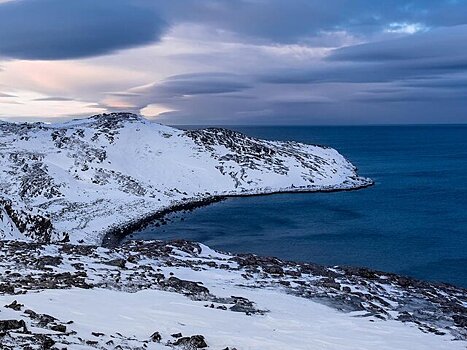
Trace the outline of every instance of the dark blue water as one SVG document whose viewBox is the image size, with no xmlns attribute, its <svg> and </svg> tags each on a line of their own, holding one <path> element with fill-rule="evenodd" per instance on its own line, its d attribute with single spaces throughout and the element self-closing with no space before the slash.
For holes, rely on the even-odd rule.
<svg viewBox="0 0 467 350">
<path fill-rule="evenodd" d="M 170 224 L 159 228 L 152 227 L 136 234 L 133 239 L 167 239 L 180 238 L 203 242 L 211 247 L 234 252 L 251 252 L 288 259 L 332 265 L 339 264 L 363 266 L 412 276 L 427 280 L 441 281 L 467 287 L 467 126 L 366 126 L 362 127 L 232 127 L 249 135 L 268 139 L 291 140 L 329 145 L 336 148 L 357 166 L 361 175 L 373 178 L 377 182 L 374 187 L 352 192 L 273 195 L 269 196 L 232 199 L 196 210 L 173 219 Z"/>
</svg>

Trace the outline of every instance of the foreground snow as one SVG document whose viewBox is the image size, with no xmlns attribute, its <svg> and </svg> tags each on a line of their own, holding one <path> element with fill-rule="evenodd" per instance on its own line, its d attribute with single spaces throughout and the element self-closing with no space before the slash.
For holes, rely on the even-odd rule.
<svg viewBox="0 0 467 350">
<path fill-rule="evenodd" d="M 77 332 L 74 337 L 94 340 L 105 347 L 105 343 L 112 341 L 112 345 L 128 346 L 133 349 L 147 345 L 147 349 L 168 349 L 164 342 L 177 340 L 171 334 L 182 333 L 182 335 L 203 335 L 210 349 L 222 349 L 229 348 L 257 350 L 282 350 L 286 349 L 305 350 L 317 349 L 354 350 L 381 350 L 408 349 L 419 350 L 465 349 L 465 342 L 453 342 L 439 336 L 421 333 L 415 326 L 408 326 L 396 321 L 381 321 L 371 322 L 366 318 L 360 318 L 350 314 L 344 314 L 327 307 L 308 300 L 266 290 L 246 291 L 239 288 L 231 288 L 225 292 L 244 295 L 253 300 L 257 301 L 260 306 L 269 310 L 267 316 L 255 315 L 251 316 L 204 307 L 205 303 L 191 300 L 181 295 L 169 292 L 149 290 L 132 293 L 108 290 L 52 290 L 29 294 L 18 297 L 0 297 L 2 303 L 9 304 L 15 300 L 38 313 L 48 314 L 65 321 L 74 320 L 73 324 L 68 326 L 69 330 Z M 54 344 L 58 348 L 69 345 L 71 349 L 94 349 L 93 344 L 88 345 L 84 343 L 71 345 L 65 342 Z M 148 340 L 156 330 L 161 334 L 162 342 L 158 343 Z M 18 312 L 0 313 L 1 317 L 17 317 Z M 92 332 L 105 334 L 101 336 L 93 336 Z M 32 331 L 44 331 L 31 328 Z"/>
<path fill-rule="evenodd" d="M 229 255 L 216 252 L 203 245 L 183 241 L 132 243 L 113 249 L 86 246 L 52 245 L 0 241 L 0 344 L 6 349 L 19 349 L 25 346 L 34 348 L 103 349 L 195 349 L 201 338 L 209 349 L 308 349 L 465 349 L 467 332 L 465 328 L 467 296 L 465 290 L 443 285 L 436 285 L 364 269 L 327 268 L 310 264 L 298 264 L 250 255 Z"/>
<path fill-rule="evenodd" d="M 17 124 L 0 122 L 0 238 L 29 238 L 45 242 L 69 239 L 73 242 L 99 244 L 108 231 L 117 232 L 160 211 L 180 204 L 209 199 L 217 196 L 242 195 L 288 191 L 324 191 L 359 188 L 371 184 L 371 180 L 357 176 L 355 167 L 334 149 L 291 142 L 275 142 L 256 139 L 224 129 L 209 129 L 193 131 L 184 131 L 150 122 L 135 115 L 122 113 L 104 115 L 58 124 Z"/>
</svg>

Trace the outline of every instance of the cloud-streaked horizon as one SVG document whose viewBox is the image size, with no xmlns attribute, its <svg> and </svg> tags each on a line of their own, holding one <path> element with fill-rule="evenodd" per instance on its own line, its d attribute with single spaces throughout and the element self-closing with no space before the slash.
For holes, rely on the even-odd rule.
<svg viewBox="0 0 467 350">
<path fill-rule="evenodd" d="M 344 1 L 340 0 L 317 1 L 309 0 L 174 0 L 170 1 L 130 0 L 69 1 L 51 0 L 0 0 L 0 118 L 15 120 L 52 120 L 110 111 L 133 111 L 169 124 L 380 124 L 403 123 L 467 123 L 467 0 L 390 0 L 382 2 L 367 0 Z"/>
</svg>

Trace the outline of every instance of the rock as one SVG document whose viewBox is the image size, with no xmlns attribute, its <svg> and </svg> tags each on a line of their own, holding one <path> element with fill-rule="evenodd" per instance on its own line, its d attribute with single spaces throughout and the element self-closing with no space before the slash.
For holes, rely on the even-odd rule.
<svg viewBox="0 0 467 350">
<path fill-rule="evenodd" d="M 124 269 L 126 265 L 126 261 L 123 259 L 115 259 L 113 260 L 111 260 L 104 263 L 107 265 L 114 266 Z"/>
<path fill-rule="evenodd" d="M 0 284 L 0 293 L 9 294 L 15 294 L 15 288 L 13 286 L 1 283 Z"/>
<path fill-rule="evenodd" d="M 172 344 L 175 346 L 181 346 L 191 349 L 189 348 L 197 349 L 201 348 L 205 348 L 208 346 L 203 335 L 194 335 L 190 337 L 184 337 L 180 338 L 175 342 Z"/>
<path fill-rule="evenodd" d="M 284 273 L 283 268 L 278 265 L 271 265 L 269 266 L 263 266 L 263 271 L 272 275 L 278 275 L 282 276 Z"/>
<path fill-rule="evenodd" d="M 161 283 L 163 286 L 168 287 L 174 289 L 179 292 L 184 292 L 190 294 L 209 294 L 209 290 L 205 287 L 200 285 L 196 282 L 184 280 L 182 280 L 176 277 L 172 276 L 166 281 Z"/>
<path fill-rule="evenodd" d="M 41 350 L 46 350 L 51 349 L 54 344 L 55 346 L 55 341 L 51 338 L 45 335 L 41 334 L 35 336 L 40 341 L 41 345 Z"/>
<path fill-rule="evenodd" d="M 318 283 L 322 286 L 326 288 L 337 289 L 335 290 L 340 290 L 340 284 L 337 282 L 332 278 L 326 278 L 324 279 L 323 279 Z"/>
<path fill-rule="evenodd" d="M 138 260 L 138 256 L 134 255 L 130 255 L 127 259 L 128 262 L 136 264 L 137 263 L 139 259 Z"/>
<path fill-rule="evenodd" d="M 300 271 L 294 270 L 287 270 L 283 272 L 285 273 L 285 274 L 289 276 L 296 277 L 301 277 L 302 273 Z"/>
<path fill-rule="evenodd" d="M 233 305 L 230 309 L 231 311 L 236 312 L 242 312 L 247 314 L 247 315 L 251 314 L 255 314 L 258 313 L 263 315 L 264 311 L 256 309 L 254 306 L 254 303 L 247 299 L 242 297 L 238 297 L 232 296 L 232 299 L 234 299 L 235 305 Z"/>
<path fill-rule="evenodd" d="M 59 324 L 60 325 L 55 325 L 50 327 L 50 329 L 58 332 L 66 333 L 67 328 L 65 327 L 67 326 L 63 325 Z"/>
<path fill-rule="evenodd" d="M 36 314 L 37 316 L 37 320 L 39 321 L 39 325 L 42 327 L 44 327 L 53 322 L 57 321 L 58 320 L 54 317 L 46 314 Z M 31 318 L 33 318 L 32 315 Z"/>
<path fill-rule="evenodd" d="M 453 315 L 453 319 L 456 325 L 459 327 L 463 328 L 467 328 L 467 316 L 457 315 Z"/>
<path fill-rule="evenodd" d="M 61 264 L 62 262 L 62 258 L 59 256 L 41 256 L 37 261 L 37 267 L 40 269 L 44 269 L 45 266 L 57 266 Z"/>
<path fill-rule="evenodd" d="M 24 311 L 24 314 L 28 315 L 30 318 L 35 319 L 39 317 L 39 315 L 35 312 L 32 310 L 28 309 Z"/>
<path fill-rule="evenodd" d="M 17 330 L 21 328 L 23 329 L 22 332 L 25 333 L 27 332 L 27 328 L 26 323 L 22 320 L 0 320 L 0 332 L 5 332 L 11 330 Z"/>
<path fill-rule="evenodd" d="M 175 333 L 170 335 L 175 338 L 179 338 L 182 337 L 182 333 Z"/>
<path fill-rule="evenodd" d="M 151 341 L 159 343 L 162 339 L 162 337 L 159 332 L 157 332 L 157 331 L 153 333 L 150 337 Z"/>
<path fill-rule="evenodd" d="M 7 308 L 8 308 L 12 309 L 16 311 L 20 311 L 23 306 L 24 306 L 23 304 L 19 304 L 15 299 L 11 304 L 7 305 L 4 306 Z"/>
<path fill-rule="evenodd" d="M 396 319 L 402 322 L 413 322 L 414 320 L 413 316 L 407 312 L 405 311 L 401 312 Z"/>
</svg>

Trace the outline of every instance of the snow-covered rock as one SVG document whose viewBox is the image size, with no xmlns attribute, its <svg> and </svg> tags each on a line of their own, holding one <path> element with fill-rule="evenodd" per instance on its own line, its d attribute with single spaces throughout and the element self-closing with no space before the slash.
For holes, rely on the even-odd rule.
<svg viewBox="0 0 467 350">
<path fill-rule="evenodd" d="M 223 196 L 259 194 L 286 191 L 326 191 L 352 189 L 371 185 L 371 180 L 356 175 L 356 168 L 334 149 L 330 148 L 293 142 L 278 142 L 255 139 L 236 132 L 218 128 L 190 131 L 184 131 L 154 123 L 132 114 L 113 113 L 57 124 L 0 122 L 0 222 L 0 238 L 28 238 L 44 242 L 67 240 L 73 242 L 100 243 L 107 232 L 126 228 L 162 210 L 178 205 Z"/>
</svg>

